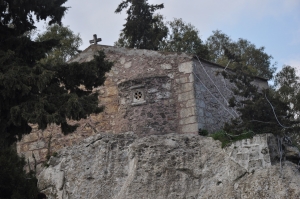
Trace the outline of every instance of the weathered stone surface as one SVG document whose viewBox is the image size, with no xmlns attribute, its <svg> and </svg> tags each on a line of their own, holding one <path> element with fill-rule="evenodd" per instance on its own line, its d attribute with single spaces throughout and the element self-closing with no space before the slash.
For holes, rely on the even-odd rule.
<svg viewBox="0 0 300 199">
<path fill-rule="evenodd" d="M 162 134 L 161 131 L 165 134 L 175 132 L 178 125 L 176 106 L 175 100 L 169 100 L 172 99 L 173 93 L 169 91 L 172 87 L 171 79 L 167 76 L 154 76 L 154 77 L 131 80 L 122 82 L 118 85 L 120 104 L 116 121 L 116 126 L 119 132 L 132 131 L 141 136 L 145 136 L 153 134 Z M 135 99 L 139 94 L 141 98 Z"/>
<path fill-rule="evenodd" d="M 125 63 L 124 67 L 126 68 L 130 68 L 132 64 L 132 62 L 128 62 L 126 63 Z"/>
<path fill-rule="evenodd" d="M 192 100 L 189 100 L 182 104 L 186 104 L 182 107 L 195 107 L 196 105 L 196 103 L 194 99 L 190 99 Z"/>
<path fill-rule="evenodd" d="M 191 62 L 187 62 L 179 64 L 179 68 L 178 66 L 180 72 L 187 73 L 191 73 L 193 69 L 193 62 L 189 61 Z"/>
<path fill-rule="evenodd" d="M 291 161 L 297 164 L 300 162 L 300 153 L 298 148 L 296 147 L 290 146 L 286 144 L 287 145 L 284 145 L 285 156 L 287 160 Z"/>
<path fill-rule="evenodd" d="M 117 95 L 118 92 L 117 87 L 110 87 L 106 88 L 107 92 L 107 96 L 116 95 Z"/>
<path fill-rule="evenodd" d="M 75 198 L 138 199 L 144 198 L 151 199 L 183 199 L 218 198 L 223 199 L 232 198 L 241 199 L 266 198 L 273 199 L 300 198 L 300 175 L 296 165 L 287 161 L 283 168 L 283 177 L 280 177 L 279 165 L 270 165 L 257 167 L 251 173 L 227 154 L 230 149 L 222 150 L 220 142 L 212 140 L 212 138 L 188 134 L 180 134 L 154 135 L 138 139 L 134 133 L 126 133 L 117 135 L 100 134 L 87 138 L 78 145 L 61 150 L 56 158 L 51 158 L 49 168 L 45 168 L 39 176 L 38 186 L 51 199 L 58 198 L 71 199 Z M 243 144 L 236 145 L 236 149 L 244 152 Z M 261 143 L 265 143 L 267 139 L 258 139 Z M 252 139 L 244 142 L 251 144 Z M 259 165 L 258 160 L 252 164 Z M 252 150 L 251 146 L 248 151 Z"/>
<path fill-rule="evenodd" d="M 24 136 L 23 140 L 25 141 L 23 142 L 28 142 L 37 141 L 38 139 L 38 134 L 34 132 L 35 133 L 31 133 L 29 134 Z"/>
<path fill-rule="evenodd" d="M 146 136 L 155 134 L 182 133 L 197 133 L 199 128 L 214 132 L 222 128 L 224 122 L 228 121 L 233 117 L 234 111 L 227 106 L 226 102 L 213 84 L 219 85 L 219 89 L 227 100 L 232 92 L 228 90 L 232 84 L 218 75 L 225 68 L 204 60 L 202 61 L 203 67 L 201 66 L 199 61 L 192 56 L 184 53 L 169 53 L 138 49 L 132 49 L 98 45 L 92 45 L 69 61 L 71 62 L 84 62 L 92 59 L 94 54 L 99 50 L 103 50 L 110 61 L 114 62 L 114 65 L 109 73 L 106 74 L 106 78 L 104 85 L 93 89 L 93 92 L 99 92 L 99 105 L 105 107 L 104 112 L 78 121 L 67 121 L 71 124 L 76 124 L 79 126 L 73 134 L 63 136 L 59 126 L 55 125 L 50 125 L 43 131 L 38 129 L 37 124 L 32 124 L 33 131 L 19 142 L 17 147 L 20 154 L 31 154 L 37 150 L 40 157 L 36 159 L 37 165 L 42 165 L 46 159 L 45 154 L 51 154 L 64 147 L 75 144 L 87 137 L 96 133 L 105 132 L 110 132 L 115 134 L 128 131 L 132 131 L 141 136 Z M 196 117 L 196 122 L 188 121 L 187 117 Z M 267 81 L 260 80 L 257 85 L 267 84 Z M 30 159 L 29 163 L 33 166 L 34 162 Z M 213 96 L 207 91 L 208 87 Z M 209 74 L 209 78 L 205 71 Z M 209 81 L 211 77 L 213 81 Z"/>
<path fill-rule="evenodd" d="M 188 82 L 188 78 L 186 77 L 183 77 L 179 78 L 175 80 L 177 84 L 178 82 L 178 84 L 187 83 Z"/>
<path fill-rule="evenodd" d="M 242 166 L 249 172 L 258 168 L 266 168 L 270 166 L 271 165 L 269 149 L 267 140 L 270 138 L 274 138 L 272 134 L 264 134 L 260 135 L 256 135 L 254 138 L 250 139 L 241 140 L 234 143 L 227 147 L 225 150 L 230 158 Z"/>
<path fill-rule="evenodd" d="M 215 132 L 222 128 L 224 121 L 229 121 L 233 116 L 237 116 L 232 108 L 229 108 L 227 102 L 233 94 L 232 93 L 231 89 L 233 85 L 226 79 L 220 74 L 223 68 L 217 67 L 212 67 L 204 62 L 200 62 L 195 64 L 194 70 L 195 78 L 195 98 L 197 110 L 198 120 L 199 123 L 205 123 L 203 128 L 211 132 Z"/>
<path fill-rule="evenodd" d="M 196 116 L 192 116 L 190 117 L 184 118 L 179 121 L 179 123 L 184 125 L 187 124 L 196 123 L 197 121 L 197 117 Z"/>
<path fill-rule="evenodd" d="M 29 150 L 34 150 L 44 148 L 46 144 L 44 144 L 46 143 L 41 140 L 38 141 L 33 143 L 29 145 Z"/>
<path fill-rule="evenodd" d="M 172 65 L 170 64 L 163 64 L 162 63 L 161 68 L 165 70 L 169 70 L 172 69 Z"/>
<path fill-rule="evenodd" d="M 198 132 L 198 124 L 196 123 L 192 124 L 190 124 L 184 125 L 182 127 L 182 132 L 185 133 L 193 132 L 196 133 Z"/>
<path fill-rule="evenodd" d="M 193 83 L 184 83 L 186 84 L 181 84 L 179 88 L 180 93 L 181 92 L 185 92 L 193 90 Z"/>
<path fill-rule="evenodd" d="M 179 102 L 184 101 L 191 100 L 189 99 L 194 99 L 194 91 L 192 90 L 184 93 L 182 93 L 178 95 L 178 100 Z"/>
<path fill-rule="evenodd" d="M 195 114 L 195 109 L 192 107 L 188 107 L 190 108 L 185 108 L 180 111 L 180 114 L 181 118 L 189 117 L 190 116 L 194 116 Z"/>
<path fill-rule="evenodd" d="M 121 57 L 119 60 L 120 64 L 122 64 L 122 65 L 126 62 L 126 58 L 125 57 Z"/>
</svg>

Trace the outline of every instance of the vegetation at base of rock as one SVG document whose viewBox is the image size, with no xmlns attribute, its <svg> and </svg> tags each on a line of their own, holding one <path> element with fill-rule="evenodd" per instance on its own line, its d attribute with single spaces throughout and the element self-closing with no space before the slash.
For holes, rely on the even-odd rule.
<svg viewBox="0 0 300 199">
<path fill-rule="evenodd" d="M 207 130 L 203 129 L 199 129 L 198 132 L 199 135 L 203 136 L 207 136 L 209 133 Z"/>
<path fill-rule="evenodd" d="M 52 155 L 53 157 L 57 157 L 58 155 L 58 153 L 57 152 L 53 152 Z"/>
<path fill-rule="evenodd" d="M 24 157 L 19 157 L 16 150 L 15 151 L 14 146 L 9 146 L 3 138 L 0 138 L 0 194 L 0 198 L 9 198 L 13 199 L 28 198 L 33 198 L 37 195 L 38 191 L 36 184 L 37 184 L 37 180 L 33 171 L 28 172 L 24 171 L 24 167 L 26 164 Z"/>
<path fill-rule="evenodd" d="M 222 144 L 222 148 L 223 148 L 229 145 L 233 142 L 240 140 L 251 138 L 255 135 L 252 131 L 246 131 L 239 133 L 241 134 L 235 135 L 234 135 L 223 130 L 221 130 L 211 134 L 210 136 L 215 140 L 219 140 Z"/>
<path fill-rule="evenodd" d="M 43 163 L 43 167 L 49 168 L 47 167 L 51 166 L 46 162 Z"/>
<path fill-rule="evenodd" d="M 44 161 L 42 165 L 44 165 L 42 166 L 47 168 L 51 165 L 49 165 L 49 161 L 51 157 L 57 157 L 58 156 L 58 152 L 54 152 L 50 153 L 48 150 L 46 157 L 46 160 Z"/>
</svg>

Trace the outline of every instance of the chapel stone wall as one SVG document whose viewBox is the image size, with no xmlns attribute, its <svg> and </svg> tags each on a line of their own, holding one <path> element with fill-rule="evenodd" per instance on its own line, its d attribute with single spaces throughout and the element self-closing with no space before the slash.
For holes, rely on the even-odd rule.
<svg viewBox="0 0 300 199">
<path fill-rule="evenodd" d="M 73 145 L 92 135 L 105 132 L 114 134 L 131 131 L 140 136 L 145 136 L 155 134 L 178 133 L 198 133 L 198 129 L 205 129 L 213 132 L 222 128 L 224 123 L 237 115 L 235 110 L 227 106 L 227 102 L 232 94 L 231 89 L 233 85 L 220 74 L 224 68 L 210 62 L 197 60 L 186 54 L 168 53 L 147 50 L 122 48 L 96 45 L 92 45 L 70 61 L 83 62 L 91 61 L 98 50 L 104 50 L 108 60 L 115 62 L 110 72 L 106 74 L 107 78 L 103 86 L 93 89 L 99 93 L 99 104 L 105 107 L 103 112 L 78 121 L 69 121 L 70 124 L 80 124 L 74 133 L 67 135 L 62 134 L 59 125 L 49 125 L 45 131 L 38 130 L 36 124 L 32 124 L 33 129 L 31 133 L 25 136 L 17 145 L 17 150 L 29 160 L 32 169 L 35 161 L 39 171 L 47 155 L 51 155 L 64 147 Z M 267 87 L 266 81 L 257 79 L 255 83 L 262 87 Z"/>
<path fill-rule="evenodd" d="M 164 53 L 146 50 L 121 48 L 96 45 L 92 45 L 72 60 L 70 61 L 84 62 L 92 60 L 95 53 L 99 50 L 103 50 L 109 60 L 114 62 L 114 65 L 109 73 L 106 74 L 107 78 L 103 86 L 95 88 L 95 92 L 99 92 L 99 104 L 104 105 L 105 109 L 102 113 L 92 115 L 86 119 L 78 121 L 68 121 L 72 124 L 80 124 L 75 132 L 66 136 L 62 134 L 59 126 L 51 125 L 43 131 L 37 129 L 37 125 L 33 124 L 33 131 L 28 135 L 24 136 L 17 146 L 18 153 L 23 154 L 29 161 L 32 169 L 35 161 L 38 165 L 38 170 L 41 169 L 42 162 L 46 161 L 47 154 L 51 155 L 62 148 L 66 146 L 74 145 L 89 136 L 103 132 L 108 133 L 121 133 L 129 130 L 141 136 L 146 136 L 151 134 L 170 133 L 198 133 L 198 127 L 194 89 L 193 85 L 194 81 L 194 77 L 192 73 L 193 67 L 192 57 L 185 54 L 169 53 Z M 145 103 L 136 103 L 133 97 L 135 91 L 142 90 L 143 92 Z"/>
<path fill-rule="evenodd" d="M 135 132 L 140 135 L 163 134 L 173 133 L 176 132 L 178 125 L 178 115 L 176 102 L 173 98 L 174 94 L 172 88 L 172 82 L 170 77 L 166 76 L 156 76 L 152 77 L 132 80 L 129 80 L 118 85 L 120 106 L 119 107 L 119 112 L 117 116 L 117 127 L 121 127 L 115 131 L 124 132 L 130 131 Z"/>
<path fill-rule="evenodd" d="M 233 84 L 228 81 L 228 79 L 225 79 L 221 73 L 225 69 L 213 64 L 208 62 L 199 60 L 195 60 L 194 64 L 195 82 L 194 86 L 195 90 L 195 95 L 198 119 L 199 129 L 204 129 L 210 132 L 214 132 L 223 128 L 224 123 L 230 121 L 231 118 L 238 116 L 236 111 L 228 106 L 228 102 L 230 98 L 233 94 L 232 90 Z"/>
</svg>

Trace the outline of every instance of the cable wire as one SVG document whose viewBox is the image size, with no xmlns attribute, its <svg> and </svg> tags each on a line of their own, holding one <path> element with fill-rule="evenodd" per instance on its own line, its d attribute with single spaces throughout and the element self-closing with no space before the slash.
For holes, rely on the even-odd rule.
<svg viewBox="0 0 300 199">
<path fill-rule="evenodd" d="M 234 118 L 236 118 L 222 103 L 215 97 L 205 85 L 197 75 L 193 72 L 192 72 L 195 76 L 200 82 L 204 87 L 216 101 L 220 104 L 221 104 L 224 109 Z"/>
<path fill-rule="evenodd" d="M 229 103 L 225 97 L 221 92 L 218 87 L 211 78 L 207 72 L 205 68 L 202 64 L 202 63 L 197 55 L 196 56 L 198 60 L 198 61 L 202 67 L 205 73 L 210 80 L 216 88 L 219 93 L 223 98 L 225 101 L 227 106 L 229 106 Z M 236 114 L 237 118 L 239 116 L 233 108 L 232 107 L 232 111 Z M 228 66 L 230 62 L 226 65 Z M 235 116 L 232 117 L 236 118 Z M 225 87 L 227 88 L 226 85 Z M 219 100 L 218 102 L 220 103 Z"/>
<path fill-rule="evenodd" d="M 226 102 L 228 107 L 229 103 L 227 100 L 220 91 L 219 89 L 211 78 L 202 64 L 200 60 L 196 54 L 196 56 L 205 73 L 210 80 L 214 85 L 220 94 Z"/>
<path fill-rule="evenodd" d="M 275 110 L 273 106 L 269 100 L 268 99 L 266 95 L 266 94 L 265 92 L 265 97 L 266 99 L 270 105 L 273 111 L 275 117 L 279 125 L 283 128 L 293 128 L 291 127 L 287 127 L 282 125 L 279 121 L 275 112 Z"/>
<path fill-rule="evenodd" d="M 230 59 L 228 63 L 226 66 L 223 70 L 224 72 L 226 70 L 231 61 Z"/>
</svg>

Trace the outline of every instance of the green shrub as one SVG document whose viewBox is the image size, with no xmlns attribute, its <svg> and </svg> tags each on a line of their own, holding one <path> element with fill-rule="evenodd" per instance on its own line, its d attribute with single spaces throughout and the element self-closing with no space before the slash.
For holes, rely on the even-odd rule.
<svg viewBox="0 0 300 199">
<path fill-rule="evenodd" d="M 219 140 L 222 144 L 222 148 L 223 148 L 229 145 L 233 142 L 244 139 L 252 138 L 254 134 L 252 131 L 245 131 L 240 134 L 234 135 L 233 135 L 230 133 L 225 132 L 227 131 L 221 130 L 209 135 L 215 140 Z"/>
<path fill-rule="evenodd" d="M 207 136 L 209 134 L 207 130 L 203 129 L 199 129 L 198 132 L 199 135 L 203 136 Z"/>
<path fill-rule="evenodd" d="M 52 155 L 53 157 L 57 157 L 58 155 L 58 153 L 57 152 L 53 152 Z"/>
</svg>

